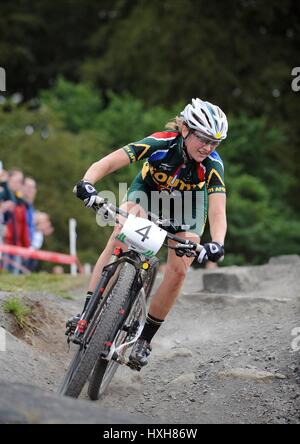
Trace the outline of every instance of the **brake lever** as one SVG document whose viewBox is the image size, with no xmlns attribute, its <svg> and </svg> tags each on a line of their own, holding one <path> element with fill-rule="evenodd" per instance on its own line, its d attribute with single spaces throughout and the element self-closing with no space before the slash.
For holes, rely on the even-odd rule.
<svg viewBox="0 0 300 444">
<path fill-rule="evenodd" d="M 176 256 L 181 257 L 185 256 L 189 257 L 193 257 L 192 256 L 196 257 L 196 253 L 191 250 L 180 249 L 176 248 L 175 251 Z"/>
<path fill-rule="evenodd" d="M 107 203 L 108 201 L 108 200 L 103 198 L 99 196 L 96 196 L 95 202 L 92 206 L 91 208 L 96 212 L 103 207 L 103 205 Z"/>
</svg>

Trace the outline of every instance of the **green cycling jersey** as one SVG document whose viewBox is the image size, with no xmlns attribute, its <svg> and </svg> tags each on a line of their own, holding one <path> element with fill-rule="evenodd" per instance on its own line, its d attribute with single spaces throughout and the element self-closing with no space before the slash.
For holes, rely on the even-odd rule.
<svg viewBox="0 0 300 444">
<path fill-rule="evenodd" d="M 184 191 L 188 191 L 196 189 L 202 190 L 205 185 L 208 193 L 225 193 L 224 170 L 223 163 L 216 150 L 200 163 L 188 158 L 183 147 L 183 138 L 179 132 L 171 131 L 163 131 L 151 135 L 137 142 L 131 143 L 123 147 L 131 162 L 147 159 L 143 166 L 141 173 L 142 179 L 148 187 L 154 190 L 161 190 L 165 189 L 171 191 L 175 190 Z"/>
<path fill-rule="evenodd" d="M 187 205 L 182 204 L 183 220 L 183 225 L 179 225 L 174 229 L 167 230 L 172 232 L 189 231 L 202 235 L 207 217 L 208 204 L 207 196 L 214 193 L 226 193 L 224 177 L 224 168 L 222 160 L 216 151 L 212 153 L 200 163 L 188 157 L 184 148 L 183 138 L 178 131 L 161 131 L 153 134 L 137 142 L 130 143 L 123 147 L 131 162 L 146 160 L 141 171 L 133 182 L 126 196 L 126 200 L 140 203 L 137 197 L 141 191 L 148 196 L 148 204 L 143 206 L 145 210 L 155 212 L 151 206 L 151 192 L 156 191 L 172 194 L 176 191 L 183 195 L 188 194 L 192 200 L 190 215 L 188 214 Z M 174 211 L 169 214 L 171 220 L 177 220 Z M 194 221 L 192 225 L 184 223 L 190 219 Z M 197 206 L 200 196 L 201 204 Z M 182 228 L 184 224 L 187 228 Z"/>
</svg>

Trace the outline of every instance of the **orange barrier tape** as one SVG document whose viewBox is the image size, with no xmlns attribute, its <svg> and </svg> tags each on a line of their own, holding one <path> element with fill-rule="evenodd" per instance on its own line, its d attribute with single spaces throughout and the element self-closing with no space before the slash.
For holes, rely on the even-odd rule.
<svg viewBox="0 0 300 444">
<path fill-rule="evenodd" d="M 51 262 L 61 264 L 70 265 L 75 264 L 79 264 L 76 256 L 68 255 L 55 252 L 51 252 L 40 250 L 35 250 L 28 248 L 19 247 L 5 244 L 0 244 L 0 253 L 3 253 L 15 256 L 21 256 L 21 257 L 34 259 L 42 261 Z"/>
</svg>

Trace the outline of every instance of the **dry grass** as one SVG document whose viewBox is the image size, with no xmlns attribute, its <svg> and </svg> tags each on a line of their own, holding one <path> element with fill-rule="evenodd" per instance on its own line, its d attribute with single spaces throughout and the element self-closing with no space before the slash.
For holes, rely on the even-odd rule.
<svg viewBox="0 0 300 444">
<path fill-rule="evenodd" d="M 46 292 L 67 299 L 72 299 L 71 293 L 75 290 L 86 286 L 87 282 L 87 277 L 85 276 L 79 275 L 75 277 L 68 275 L 54 275 L 46 273 L 38 273 L 27 275 L 14 276 L 6 273 L 1 273 L 0 278 L 0 291 L 17 293 L 20 292 Z"/>
<path fill-rule="evenodd" d="M 9 313 L 14 316 L 16 322 L 20 329 L 25 329 L 28 324 L 28 317 L 31 313 L 31 309 L 24 305 L 21 300 L 17 297 L 13 297 L 6 300 L 3 305 L 3 308 L 6 313 Z"/>
</svg>

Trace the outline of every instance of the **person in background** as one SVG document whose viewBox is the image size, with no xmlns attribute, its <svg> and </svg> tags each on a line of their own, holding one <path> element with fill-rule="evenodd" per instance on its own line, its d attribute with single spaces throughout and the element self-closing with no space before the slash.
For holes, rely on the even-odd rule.
<svg viewBox="0 0 300 444">
<path fill-rule="evenodd" d="M 0 173 L 0 243 L 2 243 L 4 234 L 5 226 L 11 216 L 15 206 L 13 193 L 9 189 L 7 181 L 8 179 L 8 173 L 2 169 Z"/>
<path fill-rule="evenodd" d="M 34 203 L 37 192 L 37 186 L 36 182 L 33 178 L 29 177 L 24 178 L 23 193 L 23 197 L 25 201 L 26 205 L 27 213 L 27 222 L 29 229 L 30 241 L 31 245 L 33 240 L 35 230 L 34 217 L 35 208 L 34 207 Z"/>
<path fill-rule="evenodd" d="M 5 226 L 14 210 L 15 206 L 14 202 L 10 200 L 6 200 L 8 201 L 0 201 L 0 243 L 3 243 L 3 239 L 5 230 Z"/>
<path fill-rule="evenodd" d="M 44 242 L 44 237 L 49 236 L 53 233 L 54 229 L 52 225 L 48 214 L 44 212 L 38 211 L 36 211 L 34 216 L 35 230 L 34 236 L 32 244 L 32 248 L 37 249 L 41 249 Z"/>
<path fill-rule="evenodd" d="M 35 249 L 39 249 L 41 247 L 36 248 L 35 245 L 40 242 L 36 242 L 35 237 L 36 233 L 35 218 L 35 213 L 34 202 L 36 197 L 37 191 L 37 185 L 35 180 L 31 177 L 27 177 L 24 179 L 23 192 L 23 197 L 25 201 L 26 207 L 26 217 L 28 228 L 29 228 L 30 246 Z M 22 261 L 24 265 L 28 270 L 33 271 L 36 269 L 38 262 L 33 259 L 26 259 Z"/>
<path fill-rule="evenodd" d="M 44 241 L 44 237 L 52 234 L 54 230 L 52 225 L 48 214 L 35 209 L 34 204 L 37 192 L 37 184 L 35 180 L 30 177 L 26 177 L 24 181 L 23 192 L 23 196 L 25 200 L 27 209 L 27 222 L 29 227 L 30 239 L 30 244 L 31 248 L 38 249 L 42 247 Z"/>
<path fill-rule="evenodd" d="M 4 242 L 7 244 L 26 248 L 30 248 L 30 238 L 29 229 L 27 221 L 27 213 L 25 201 L 24 202 L 22 191 L 23 193 L 24 177 L 23 172 L 17 168 L 13 168 L 8 173 L 8 187 L 12 194 L 15 203 L 15 207 L 12 213 L 12 215 L 5 227 Z M 14 274 L 19 274 L 21 271 L 21 261 L 20 257 L 14 256 L 8 256 L 8 263 L 4 265 L 6 269 Z"/>
<path fill-rule="evenodd" d="M 38 215 L 36 223 L 37 229 L 37 231 L 40 231 L 43 235 L 45 237 L 49 236 L 53 233 L 54 229 L 50 220 L 50 218 L 48 214 L 44 212 L 39 212 Z"/>
</svg>

